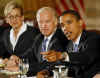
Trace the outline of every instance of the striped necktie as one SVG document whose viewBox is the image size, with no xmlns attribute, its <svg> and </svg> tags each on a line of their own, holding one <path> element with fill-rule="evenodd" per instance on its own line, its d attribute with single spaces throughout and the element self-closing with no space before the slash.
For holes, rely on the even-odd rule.
<svg viewBox="0 0 100 78">
<path fill-rule="evenodd" d="M 78 44 L 73 44 L 73 52 L 77 52 L 78 50 Z"/>
<path fill-rule="evenodd" d="M 46 44 L 48 40 L 48 38 L 45 38 L 42 43 L 42 48 L 41 52 L 45 52 L 46 50 Z"/>
<path fill-rule="evenodd" d="M 42 43 L 42 47 L 41 52 L 46 52 L 47 51 L 46 48 L 46 44 L 48 40 L 49 39 L 45 38 Z M 41 61 L 47 60 L 44 58 L 45 57 L 41 55 Z"/>
</svg>

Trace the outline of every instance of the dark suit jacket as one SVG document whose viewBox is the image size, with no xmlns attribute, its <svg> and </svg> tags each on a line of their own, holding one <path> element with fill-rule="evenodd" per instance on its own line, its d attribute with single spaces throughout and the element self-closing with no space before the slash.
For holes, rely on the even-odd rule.
<svg viewBox="0 0 100 78">
<path fill-rule="evenodd" d="M 66 49 L 64 47 L 67 45 L 68 41 L 67 39 L 66 41 L 66 38 L 61 30 L 62 29 L 57 29 L 53 36 L 52 37 L 48 46 L 48 51 L 51 50 L 59 51 L 63 51 Z M 42 60 L 41 62 L 41 55 L 40 54 L 42 46 L 42 42 L 44 38 L 45 37 L 41 34 L 40 34 L 36 37 L 33 47 L 33 51 L 36 57 L 37 57 L 38 63 L 40 63 L 40 67 L 39 65 L 40 69 L 39 71 L 43 69 L 46 69 L 47 68 L 46 63 L 45 64 Z M 38 66 L 38 65 L 37 64 L 37 66 Z M 37 69 L 36 68 L 36 70 L 37 70 Z"/>
<path fill-rule="evenodd" d="M 35 62 L 33 61 L 36 61 L 34 55 L 31 54 L 33 53 L 28 51 L 32 46 L 33 43 L 36 36 L 39 32 L 38 29 L 37 29 L 33 27 L 27 26 L 27 30 L 24 32 L 22 32 L 24 33 L 20 35 L 22 36 L 20 36 L 16 45 L 14 51 L 13 50 L 12 45 L 10 41 L 10 28 L 5 31 L 3 35 L 3 43 L 5 52 L 4 50 L 3 54 L 4 52 L 3 57 L 5 57 L 3 58 L 8 57 L 13 54 L 21 58 L 28 58 L 29 59 L 30 67 L 30 71 L 31 69 L 31 64 Z"/>
<path fill-rule="evenodd" d="M 0 26 L 0 57 L 4 56 L 3 55 L 3 52 L 4 48 L 2 40 L 3 33 L 6 29 L 10 28 L 8 27 Z"/>
<path fill-rule="evenodd" d="M 74 70 L 75 72 L 76 78 L 92 78 L 93 74 L 94 76 L 99 70 L 100 72 L 100 59 L 99 61 L 100 55 L 100 35 L 96 34 L 97 33 L 91 32 L 83 31 L 81 36 L 78 48 L 79 48 L 78 51 L 79 52 L 72 52 L 72 43 L 71 41 L 67 47 L 67 50 L 65 51 L 67 51 L 69 55 L 70 63 L 72 64 L 70 68 Z"/>
</svg>

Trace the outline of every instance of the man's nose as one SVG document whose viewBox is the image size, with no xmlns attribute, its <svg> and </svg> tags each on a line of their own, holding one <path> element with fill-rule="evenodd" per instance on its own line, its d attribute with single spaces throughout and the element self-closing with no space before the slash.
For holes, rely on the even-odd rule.
<svg viewBox="0 0 100 78">
<path fill-rule="evenodd" d="M 66 31 L 67 29 L 68 28 L 64 26 L 63 29 L 63 31 Z"/>
<path fill-rule="evenodd" d="M 46 28 L 44 27 L 47 27 L 47 25 L 48 24 L 44 23 L 43 22 L 42 27 Z"/>
</svg>

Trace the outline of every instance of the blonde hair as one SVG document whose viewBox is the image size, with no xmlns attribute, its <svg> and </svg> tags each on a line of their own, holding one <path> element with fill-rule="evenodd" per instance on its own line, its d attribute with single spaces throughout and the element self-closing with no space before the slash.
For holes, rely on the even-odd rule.
<svg viewBox="0 0 100 78">
<path fill-rule="evenodd" d="M 36 17 L 37 21 L 40 17 L 40 13 L 45 12 L 43 11 L 48 11 L 54 15 L 54 18 L 57 18 L 57 15 L 54 9 L 50 7 L 42 7 L 44 8 L 40 8 L 37 12 Z"/>
<path fill-rule="evenodd" d="M 23 14 L 23 7 L 21 5 L 14 1 L 10 1 L 5 7 L 4 11 L 4 15 L 7 16 L 12 10 L 13 9 L 17 8 L 20 9 L 22 16 Z"/>
</svg>

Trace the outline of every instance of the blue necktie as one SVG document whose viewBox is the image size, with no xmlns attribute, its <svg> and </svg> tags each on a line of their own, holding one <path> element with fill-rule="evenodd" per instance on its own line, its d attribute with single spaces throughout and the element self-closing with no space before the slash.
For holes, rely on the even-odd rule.
<svg viewBox="0 0 100 78">
<path fill-rule="evenodd" d="M 46 44 L 48 40 L 47 38 L 45 39 L 44 39 L 42 43 L 42 47 L 41 52 L 46 52 Z M 41 56 L 41 61 L 44 61 L 45 60 L 43 56 Z"/>
<path fill-rule="evenodd" d="M 44 39 L 42 43 L 42 47 L 41 52 L 45 52 L 46 50 L 46 44 L 48 40 L 47 38 L 45 39 Z"/>
<path fill-rule="evenodd" d="M 73 44 L 73 52 L 77 52 L 78 50 L 78 44 Z"/>
</svg>

